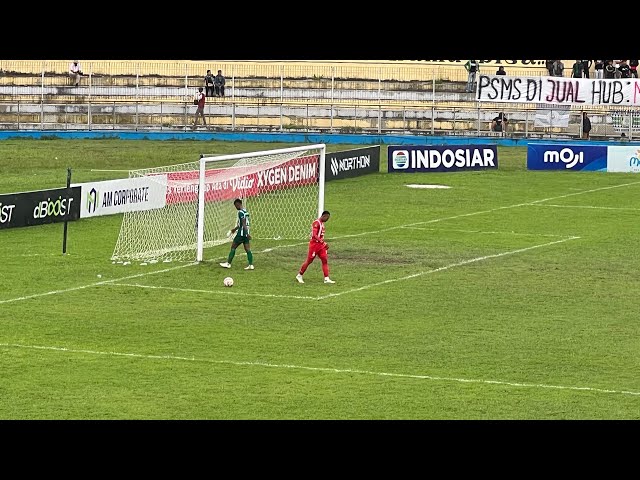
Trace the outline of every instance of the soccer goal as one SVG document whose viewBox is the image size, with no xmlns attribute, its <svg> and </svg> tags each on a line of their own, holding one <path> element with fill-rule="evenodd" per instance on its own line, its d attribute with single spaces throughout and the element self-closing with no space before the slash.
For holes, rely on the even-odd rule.
<svg viewBox="0 0 640 480">
<path fill-rule="evenodd" d="M 237 212 L 232 202 L 239 197 L 250 214 L 252 239 L 293 240 L 309 239 L 310 224 L 324 209 L 325 162 L 326 144 L 304 146 L 228 155 L 202 155 L 197 162 L 129 171 L 129 178 L 145 177 L 158 182 L 166 188 L 166 202 L 161 208 L 139 211 L 125 212 L 112 258 L 114 262 L 202 261 L 205 248 L 229 242 L 228 231 L 236 224 Z"/>
</svg>

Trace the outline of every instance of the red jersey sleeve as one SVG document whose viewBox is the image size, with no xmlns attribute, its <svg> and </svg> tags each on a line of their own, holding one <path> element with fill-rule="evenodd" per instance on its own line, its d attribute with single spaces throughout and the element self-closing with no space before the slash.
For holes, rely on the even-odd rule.
<svg viewBox="0 0 640 480">
<path fill-rule="evenodd" d="M 312 225 L 312 227 L 311 240 L 316 242 L 321 243 L 323 242 L 322 227 L 321 223 L 319 220 L 315 220 Z"/>
</svg>

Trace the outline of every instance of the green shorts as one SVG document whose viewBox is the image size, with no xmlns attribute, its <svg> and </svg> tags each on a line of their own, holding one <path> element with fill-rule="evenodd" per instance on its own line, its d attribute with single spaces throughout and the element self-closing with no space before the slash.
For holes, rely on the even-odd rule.
<svg viewBox="0 0 640 480">
<path fill-rule="evenodd" d="M 238 245 L 241 244 L 249 243 L 251 241 L 246 236 L 236 235 L 233 239 L 233 243 L 238 244 Z"/>
</svg>

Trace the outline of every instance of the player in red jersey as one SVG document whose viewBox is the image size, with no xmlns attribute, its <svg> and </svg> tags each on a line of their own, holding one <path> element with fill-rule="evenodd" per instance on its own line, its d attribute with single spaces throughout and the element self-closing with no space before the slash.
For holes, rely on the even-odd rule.
<svg viewBox="0 0 640 480">
<path fill-rule="evenodd" d="M 327 253 L 329 246 L 324 240 L 325 228 L 325 223 L 330 217 L 330 212 L 326 210 L 322 212 L 321 216 L 312 223 L 311 236 L 309 243 L 307 258 L 300 268 L 296 278 L 299 283 L 304 283 L 303 276 L 306 270 L 316 257 L 320 258 L 322 265 L 322 269 L 324 276 L 324 283 L 332 284 L 337 282 L 330 280 Z"/>
</svg>

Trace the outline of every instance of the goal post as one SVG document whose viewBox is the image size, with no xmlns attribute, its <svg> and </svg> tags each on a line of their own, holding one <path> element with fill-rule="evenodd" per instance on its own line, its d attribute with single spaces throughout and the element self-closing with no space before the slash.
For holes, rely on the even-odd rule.
<svg viewBox="0 0 640 480">
<path fill-rule="evenodd" d="M 237 222 L 237 211 L 232 202 L 239 197 L 249 212 L 252 239 L 291 240 L 308 239 L 310 224 L 324 211 L 325 193 L 325 143 L 226 155 L 202 154 L 197 162 L 130 171 L 129 177 L 148 177 L 166 185 L 166 202 L 162 208 L 132 212 L 125 212 L 112 260 L 117 262 L 136 261 L 146 262 L 165 261 L 203 261 L 205 248 L 230 242 L 227 233 Z"/>
</svg>

